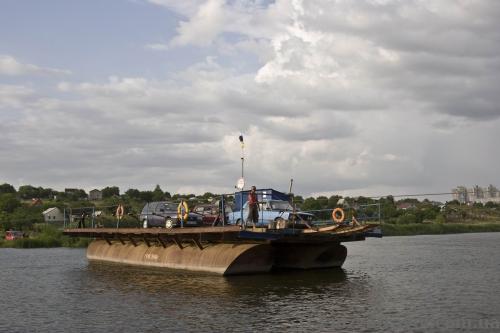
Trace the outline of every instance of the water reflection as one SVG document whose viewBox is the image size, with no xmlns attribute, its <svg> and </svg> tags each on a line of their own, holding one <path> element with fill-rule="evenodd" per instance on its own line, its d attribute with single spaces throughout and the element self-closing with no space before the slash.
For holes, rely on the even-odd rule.
<svg viewBox="0 0 500 333">
<path fill-rule="evenodd" d="M 324 289 L 333 286 L 339 286 L 345 283 L 347 277 L 343 269 L 338 268 L 336 269 L 327 269 L 303 271 L 297 270 L 287 270 L 275 271 L 270 274 L 235 276 L 224 277 L 226 283 L 233 294 L 243 294 L 259 292 L 264 293 L 272 292 L 278 295 L 286 296 L 291 293 L 296 293 L 300 291 L 316 294 L 324 291 Z"/>
<path fill-rule="evenodd" d="M 105 292 L 116 298 L 151 303 L 156 309 L 161 309 L 160 316 L 182 318 L 187 310 L 192 317 L 191 324 L 195 322 L 194 318 L 198 318 L 200 325 L 219 322 L 233 327 L 260 318 L 258 322 L 254 324 L 253 329 L 268 328 L 271 321 L 273 327 L 289 327 L 288 325 L 321 320 L 326 317 L 331 317 L 332 312 L 366 311 L 372 298 L 368 275 L 361 275 L 341 269 L 327 269 L 303 271 L 294 270 L 274 272 L 270 274 L 231 276 L 226 277 L 212 274 L 185 271 L 121 265 L 101 262 L 90 262 L 87 267 L 88 276 L 87 283 L 82 288 Z M 192 313 L 193 308 L 204 309 Z M 289 319 L 294 318 L 295 322 Z"/>
<path fill-rule="evenodd" d="M 109 289 L 124 293 L 131 292 L 142 292 L 154 294 L 179 294 L 227 297 L 239 297 L 247 295 L 264 294 L 272 293 L 278 296 L 283 296 L 300 293 L 319 294 L 331 289 L 344 288 L 349 285 L 346 272 L 342 269 L 326 269 L 307 271 L 292 270 L 288 271 L 279 271 L 268 274 L 233 276 L 223 276 L 207 273 L 133 266 L 101 262 L 89 262 L 87 269 L 89 277 L 88 282 L 94 286 L 98 285 L 105 289 Z"/>
</svg>

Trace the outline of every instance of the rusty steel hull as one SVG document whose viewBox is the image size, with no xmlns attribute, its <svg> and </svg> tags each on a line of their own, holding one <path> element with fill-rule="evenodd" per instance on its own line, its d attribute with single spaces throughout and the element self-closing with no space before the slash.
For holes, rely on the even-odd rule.
<svg viewBox="0 0 500 333">
<path fill-rule="evenodd" d="M 87 258 L 93 260 L 136 265 L 210 272 L 225 275 L 259 273 L 268 272 L 274 268 L 306 269 L 340 267 L 346 259 L 347 249 L 340 243 L 364 240 L 364 233 L 374 227 L 370 225 L 360 225 L 346 226 L 336 225 L 319 228 L 274 230 L 257 228 L 245 229 L 235 226 L 165 229 L 114 228 L 70 229 L 64 230 L 64 234 L 75 237 L 87 237 L 96 239 L 87 248 Z"/>
<path fill-rule="evenodd" d="M 87 249 L 87 259 L 94 261 L 103 261 L 135 265 L 209 272 L 225 275 L 247 274 L 268 272 L 275 268 L 310 269 L 316 268 L 339 267 L 343 264 L 347 253 L 346 248 L 338 243 L 314 244 L 292 244 L 250 243 L 216 243 L 208 244 L 202 248 L 190 244 L 181 247 L 175 244 L 171 244 L 165 247 L 158 245 L 149 246 L 144 243 L 134 244 L 130 242 L 116 242 L 110 243 L 103 240 L 94 240 Z"/>
<path fill-rule="evenodd" d="M 226 275 L 257 273 L 270 271 L 273 263 L 272 252 L 269 244 L 208 244 L 202 249 L 192 245 L 182 247 L 172 244 L 165 247 L 159 246 L 148 246 L 143 243 L 134 245 L 128 241 L 123 244 L 118 242 L 110 244 L 103 240 L 94 240 L 87 249 L 87 258 L 90 260 L 103 261 L 135 265 L 209 272 Z"/>
<path fill-rule="evenodd" d="M 347 256 L 347 248 L 339 243 L 335 242 L 330 243 L 316 244 L 275 244 L 274 249 L 274 258 L 273 267 L 278 268 L 303 269 L 329 268 L 342 266 Z"/>
</svg>

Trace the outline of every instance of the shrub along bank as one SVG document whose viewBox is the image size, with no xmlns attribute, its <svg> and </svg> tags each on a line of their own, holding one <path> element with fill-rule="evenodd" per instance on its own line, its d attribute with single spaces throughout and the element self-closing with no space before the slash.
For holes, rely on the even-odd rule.
<svg viewBox="0 0 500 333">
<path fill-rule="evenodd" d="M 456 223 L 423 223 L 401 224 L 391 224 L 387 223 L 382 225 L 383 235 L 386 236 L 399 236 L 422 235 L 445 234 L 467 233 L 490 232 L 500 232 L 500 223 L 470 223 L 466 224 Z"/>
<path fill-rule="evenodd" d="M 0 240 L 0 247 L 9 248 L 41 248 L 64 247 L 71 247 L 76 248 L 83 247 L 87 247 L 91 240 L 86 238 L 73 238 L 62 234 L 62 231 L 51 226 L 42 225 L 36 226 L 35 231 L 31 232 L 27 237 L 10 241 L 5 240 L 3 234 Z"/>
</svg>

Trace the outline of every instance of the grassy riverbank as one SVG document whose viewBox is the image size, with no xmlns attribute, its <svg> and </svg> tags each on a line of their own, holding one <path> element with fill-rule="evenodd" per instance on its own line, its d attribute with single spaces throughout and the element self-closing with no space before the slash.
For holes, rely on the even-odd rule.
<svg viewBox="0 0 500 333">
<path fill-rule="evenodd" d="M 432 223 L 394 224 L 386 223 L 382 225 L 383 236 L 402 236 L 423 235 L 446 234 L 489 232 L 500 232 L 500 223 L 472 223 L 468 224 L 462 223 Z M 49 226 L 39 227 L 37 231 L 29 235 L 29 237 L 12 241 L 6 241 L 2 234 L 0 240 L 0 248 L 48 248 L 59 247 L 82 248 L 87 247 L 92 240 L 88 238 L 74 238 L 63 235 L 61 230 Z"/>
<path fill-rule="evenodd" d="M 383 236 L 401 236 L 422 235 L 445 234 L 471 233 L 486 232 L 500 232 L 500 223 L 475 223 L 471 224 L 451 223 L 430 223 L 408 224 L 382 224 Z"/>
<path fill-rule="evenodd" d="M 4 240 L 3 234 L 0 240 L 0 248 L 42 248 L 65 247 L 78 248 L 87 247 L 91 240 L 92 239 L 80 238 L 73 238 L 63 235 L 61 230 L 49 226 L 39 227 L 36 232 L 32 233 L 28 237 L 11 241 Z"/>
<path fill-rule="evenodd" d="M 59 238 L 51 237 L 34 237 L 19 239 L 11 241 L 0 240 L 0 248 L 51 248 L 60 247 L 79 248 L 83 248 L 87 247 L 91 240 L 89 239 L 64 237 Z"/>
</svg>

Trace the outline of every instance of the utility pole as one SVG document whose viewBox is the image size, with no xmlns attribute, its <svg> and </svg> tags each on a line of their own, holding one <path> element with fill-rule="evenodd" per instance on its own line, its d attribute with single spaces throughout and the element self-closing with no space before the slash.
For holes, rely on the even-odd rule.
<svg viewBox="0 0 500 333">
<path fill-rule="evenodd" d="M 244 223 L 243 214 L 243 199 L 244 179 L 244 141 L 243 136 L 244 135 L 240 134 L 239 139 L 241 146 L 241 178 L 239 182 L 238 183 L 238 187 L 240 190 L 240 207 L 241 217 L 240 215 L 241 221 L 241 225 L 246 227 L 246 224 Z"/>
<path fill-rule="evenodd" d="M 243 136 L 244 135 L 240 134 L 239 139 L 241 146 L 241 178 L 245 179 L 244 178 L 244 143 Z"/>
</svg>

